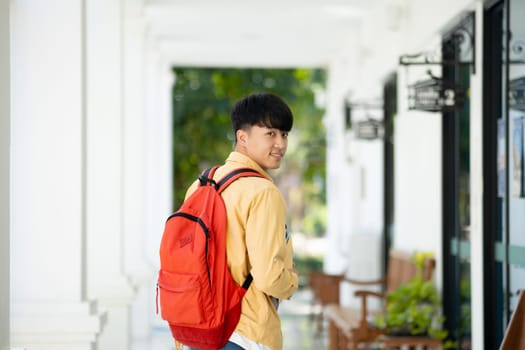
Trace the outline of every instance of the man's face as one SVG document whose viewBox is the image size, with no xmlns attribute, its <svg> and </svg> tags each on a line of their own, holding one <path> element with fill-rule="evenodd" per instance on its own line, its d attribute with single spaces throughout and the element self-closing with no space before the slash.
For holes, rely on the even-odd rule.
<svg viewBox="0 0 525 350">
<path fill-rule="evenodd" d="M 237 138 L 238 138 L 237 150 L 245 154 L 260 165 L 265 170 L 279 168 L 287 148 L 288 138 L 288 132 L 279 130 L 274 128 L 270 128 L 263 126 L 255 125 L 246 130 L 238 130 Z"/>
</svg>

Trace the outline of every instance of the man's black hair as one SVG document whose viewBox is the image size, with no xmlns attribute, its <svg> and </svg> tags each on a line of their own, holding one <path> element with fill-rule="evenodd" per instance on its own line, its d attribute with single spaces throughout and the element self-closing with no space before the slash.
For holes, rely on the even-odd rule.
<svg viewBox="0 0 525 350">
<path fill-rule="evenodd" d="M 238 130 L 246 127 L 255 125 L 264 126 L 270 128 L 274 128 L 283 131 L 290 131 L 293 124 L 293 115 L 289 107 L 283 99 L 276 95 L 271 93 L 256 93 L 247 96 L 236 103 L 233 108 L 231 114 L 232 125 L 234 133 Z"/>
</svg>

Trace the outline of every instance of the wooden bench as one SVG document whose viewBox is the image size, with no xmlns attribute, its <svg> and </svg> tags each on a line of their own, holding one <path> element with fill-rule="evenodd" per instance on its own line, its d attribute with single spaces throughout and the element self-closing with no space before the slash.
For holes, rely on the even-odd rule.
<svg viewBox="0 0 525 350">
<path fill-rule="evenodd" d="M 423 336 L 379 336 L 379 342 L 382 346 L 382 350 L 390 350 L 405 349 L 407 348 L 411 350 L 414 349 L 423 349 L 427 350 L 434 349 L 442 349 L 442 340 L 432 338 Z"/>
<path fill-rule="evenodd" d="M 339 287 L 340 281 L 344 278 L 344 274 L 328 274 L 321 271 L 311 271 L 308 276 L 309 280 L 308 283 L 313 295 L 312 303 L 320 305 L 322 311 L 316 314 L 317 328 L 317 332 L 320 333 L 323 328 L 323 311 L 325 306 L 331 304 L 339 304 Z"/>
<path fill-rule="evenodd" d="M 502 350 L 525 350 L 525 290 L 521 290 L 518 297 L 518 302 L 505 332 L 505 334 L 499 349 Z"/>
<path fill-rule="evenodd" d="M 373 314 L 367 306 L 367 301 L 368 297 L 373 297 L 378 298 L 384 303 L 386 294 L 395 290 L 403 283 L 405 283 L 417 276 L 418 270 L 417 265 L 413 258 L 412 254 L 392 249 L 389 254 L 386 277 L 372 281 L 361 281 L 345 277 L 344 276 L 343 280 L 357 286 L 381 285 L 385 293 L 366 290 L 358 290 L 353 294 L 360 299 L 360 308 L 345 307 L 337 303 L 326 305 L 324 309 L 324 313 L 328 320 L 329 324 L 329 350 L 357 350 L 360 344 L 372 343 L 382 334 L 381 330 L 371 326 L 370 321 Z M 425 281 L 431 279 L 435 266 L 435 259 L 426 259 L 423 264 L 422 277 Z"/>
</svg>

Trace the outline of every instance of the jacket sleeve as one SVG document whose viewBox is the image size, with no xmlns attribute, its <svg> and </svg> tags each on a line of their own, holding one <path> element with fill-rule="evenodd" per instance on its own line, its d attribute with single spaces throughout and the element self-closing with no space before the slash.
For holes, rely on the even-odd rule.
<svg viewBox="0 0 525 350">
<path fill-rule="evenodd" d="M 249 259 L 252 267 L 251 271 L 255 287 L 268 295 L 281 299 L 287 299 L 298 289 L 298 276 L 293 270 L 293 261 L 292 256 L 293 252 L 291 239 L 287 239 L 286 225 L 286 207 L 281 194 L 276 187 L 269 187 L 258 193 L 252 201 L 246 226 L 246 242 Z"/>
</svg>

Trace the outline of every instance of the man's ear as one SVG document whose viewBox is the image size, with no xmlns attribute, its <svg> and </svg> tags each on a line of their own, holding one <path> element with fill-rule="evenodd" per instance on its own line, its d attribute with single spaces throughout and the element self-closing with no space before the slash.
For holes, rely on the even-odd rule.
<svg viewBox="0 0 525 350">
<path fill-rule="evenodd" d="M 237 143 L 243 145 L 247 144 L 246 143 L 247 134 L 245 130 L 241 129 L 240 129 L 236 131 L 236 135 Z"/>
</svg>

